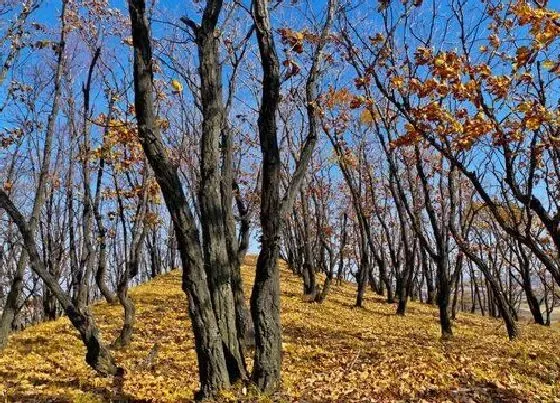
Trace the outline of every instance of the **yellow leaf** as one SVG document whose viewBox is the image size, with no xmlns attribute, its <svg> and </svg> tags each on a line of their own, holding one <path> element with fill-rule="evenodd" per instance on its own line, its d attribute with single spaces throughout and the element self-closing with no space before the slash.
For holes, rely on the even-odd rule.
<svg viewBox="0 0 560 403">
<path fill-rule="evenodd" d="M 175 79 L 174 78 L 171 82 L 171 85 L 174 93 L 178 93 L 182 92 L 183 88 L 183 86 L 181 82 Z"/>
<path fill-rule="evenodd" d="M 556 65 L 556 63 L 551 60 L 545 60 L 542 64 L 543 67 L 547 70 L 553 70 Z"/>
</svg>

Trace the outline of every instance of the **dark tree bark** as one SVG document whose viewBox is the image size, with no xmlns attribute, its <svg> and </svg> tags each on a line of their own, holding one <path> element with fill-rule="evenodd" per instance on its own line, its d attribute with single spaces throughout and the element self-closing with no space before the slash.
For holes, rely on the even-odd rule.
<svg viewBox="0 0 560 403">
<path fill-rule="evenodd" d="M 428 258 L 427 253 L 424 248 L 420 244 L 420 249 L 422 269 L 425 277 L 426 283 L 427 296 L 426 303 L 431 305 L 435 305 L 435 294 L 433 276 L 431 264 Z"/>
<path fill-rule="evenodd" d="M 232 289 L 232 271 L 239 271 L 237 261 L 231 261 L 232 256 L 226 235 L 232 229 L 228 222 L 226 212 L 231 210 L 231 200 L 224 192 L 220 168 L 220 142 L 225 126 L 225 111 L 222 98 L 222 70 L 219 58 L 219 35 L 217 25 L 222 6 L 222 0 L 209 0 L 206 4 L 200 26 L 186 17 L 181 18 L 193 31 L 198 49 L 201 105 L 202 109 L 202 131 L 199 200 L 204 258 L 214 311 L 222 340 L 223 348 L 231 383 L 246 377 L 245 361 L 242 356 L 236 318 L 236 306 Z M 222 201 L 223 196 L 228 200 L 229 205 Z M 229 244 L 231 245 L 233 234 L 229 235 Z M 240 276 L 236 275 L 236 283 L 240 282 Z M 229 187 L 231 190 L 231 180 L 228 176 Z"/>
<path fill-rule="evenodd" d="M 342 233 L 340 245 L 339 256 L 339 262 L 337 276 L 337 284 L 341 286 L 344 275 L 344 249 L 346 245 L 347 235 L 347 231 L 346 226 L 347 228 L 348 215 L 346 211 L 343 213 L 342 226 L 341 231 Z"/>
<path fill-rule="evenodd" d="M 134 49 L 134 72 L 135 106 L 138 124 L 139 139 L 162 192 L 173 222 L 175 233 L 183 267 L 183 288 L 189 299 L 189 311 L 195 337 L 195 346 L 198 359 L 201 390 L 194 396 L 198 399 L 214 397 L 218 390 L 231 386 L 225 359 L 220 332 L 213 310 L 211 294 L 208 286 L 203 263 L 203 255 L 198 232 L 194 224 L 194 217 L 188 205 L 176 167 L 171 164 L 167 156 L 164 144 L 155 121 L 153 86 L 152 52 L 150 42 L 150 35 L 144 0 L 128 0 Z"/>
<path fill-rule="evenodd" d="M 253 0 L 253 13 L 263 73 L 263 88 L 258 120 L 259 139 L 263 158 L 262 165 L 262 182 L 260 208 L 260 217 L 262 233 L 261 248 L 257 261 L 255 280 L 251 297 L 251 311 L 255 329 L 255 364 L 252 376 L 255 383 L 262 391 L 272 391 L 279 387 L 281 363 L 280 291 L 278 266 L 280 225 L 280 157 L 277 137 L 276 116 L 279 101 L 280 81 L 279 64 L 268 13 L 268 0 Z"/>
<path fill-rule="evenodd" d="M 228 85 L 228 94 L 224 110 L 224 121 L 221 134 L 222 142 L 221 191 L 226 239 L 231 270 L 231 283 L 234 301 L 238 337 L 240 342 L 241 358 L 245 359 L 245 349 L 249 346 L 254 346 L 254 327 L 245 295 L 241 273 L 241 266 L 244 261 L 249 246 L 250 230 L 250 214 L 249 209 L 242 195 L 234 173 L 232 140 L 233 132 L 229 124 L 228 117 L 232 107 L 236 89 L 239 66 L 247 51 L 250 38 L 254 31 L 254 25 L 252 25 L 245 36 L 238 49 L 229 53 L 231 62 L 231 72 Z M 239 233 L 237 233 L 237 226 L 233 211 L 234 200 L 239 216 Z M 260 170 L 254 187 L 258 188 L 259 184 Z"/>
<path fill-rule="evenodd" d="M 277 264 L 279 253 L 282 221 L 291 210 L 297 191 L 301 185 L 317 139 L 316 96 L 316 81 L 319 74 L 319 65 L 321 54 L 334 12 L 334 1 L 329 1 L 329 16 L 322 32 L 322 39 L 317 46 L 306 85 L 307 111 L 309 130 L 293 175 L 281 203 L 279 193 L 281 164 L 277 137 L 276 116 L 279 101 L 280 81 L 279 63 L 268 12 L 268 0 L 253 0 L 253 17 L 263 73 L 263 89 L 258 120 L 259 140 L 263 157 L 260 218 L 262 231 L 261 248 L 257 262 L 256 276 L 251 298 L 251 311 L 255 328 L 255 364 L 252 376 L 254 381 L 261 390 L 268 391 L 274 390 L 279 386 L 281 361 L 281 334 L 279 310 L 280 306 L 279 274 Z"/>
<path fill-rule="evenodd" d="M 454 288 L 452 304 L 451 311 L 451 319 L 454 320 L 456 319 L 457 300 L 458 300 L 459 284 L 463 267 L 462 268 L 463 262 L 463 255 L 461 254 L 456 258 L 455 271 L 454 269 L 453 280 Z"/>
<path fill-rule="evenodd" d="M 536 324 L 542 325 L 546 325 L 544 318 L 540 309 L 540 304 L 538 299 L 534 293 L 531 282 L 530 261 L 527 255 L 523 249 L 524 247 L 519 241 L 518 248 L 520 260 L 520 271 L 522 279 L 523 290 L 524 290 L 528 306 Z"/>
<path fill-rule="evenodd" d="M 417 144 L 415 147 L 416 167 L 422 188 L 425 208 L 431 225 L 435 240 L 435 249 L 431 248 L 419 227 L 417 222 L 415 227 L 423 245 L 434 261 L 436 266 L 437 282 L 438 288 L 437 301 L 439 309 L 440 323 L 443 338 L 449 338 L 453 336 L 452 327 L 452 323 L 448 311 L 450 295 L 450 285 L 448 271 L 448 259 L 449 241 L 447 233 L 447 226 L 442 222 L 437 217 L 429 191 L 429 187 L 427 177 L 422 162 L 419 148 Z M 452 171 L 448 176 L 450 193 L 450 199 L 454 198 Z M 454 210 L 451 214 L 450 223 L 454 220 L 453 214 Z"/>
<path fill-rule="evenodd" d="M 361 231 L 362 233 L 361 239 L 360 256 L 360 261 L 356 280 L 358 288 L 357 293 L 356 302 L 355 307 L 363 307 L 363 301 L 365 293 L 367 282 L 367 278 L 369 270 L 370 265 L 369 260 L 369 255 L 368 244 L 366 238 L 365 231 Z"/>
<path fill-rule="evenodd" d="M 303 266 L 303 294 L 312 301 L 315 299 L 316 289 L 315 271 L 314 264 L 312 245 L 311 225 L 310 221 L 311 217 L 309 212 L 309 208 L 307 198 L 303 191 L 300 191 L 301 203 L 302 210 L 303 236 L 304 263 Z"/>
</svg>

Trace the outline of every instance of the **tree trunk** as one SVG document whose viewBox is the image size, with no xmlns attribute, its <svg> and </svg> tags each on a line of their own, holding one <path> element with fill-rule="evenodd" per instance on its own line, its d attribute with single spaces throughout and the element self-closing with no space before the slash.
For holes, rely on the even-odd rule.
<svg viewBox="0 0 560 403">
<path fill-rule="evenodd" d="M 95 273 L 95 281 L 102 295 L 109 304 L 115 304 L 117 301 L 117 297 L 109 288 L 106 282 L 107 268 L 107 232 L 102 220 L 100 209 L 101 198 L 102 178 L 105 166 L 105 159 L 102 153 L 101 155 L 96 180 L 96 193 L 94 201 L 93 211 L 98 231 L 98 241 L 97 246 L 98 252 L 97 261 L 97 269 Z M 107 121 L 109 122 L 111 119 L 113 107 L 113 96 L 110 95 L 107 117 Z M 104 130 L 102 142 L 104 141 L 109 129 L 108 123 L 107 125 Z"/>
<path fill-rule="evenodd" d="M 224 126 L 224 109 L 222 97 L 222 72 L 219 56 L 219 35 L 216 28 L 222 5 L 222 0 L 209 0 L 204 10 L 200 27 L 186 17 L 182 18 L 193 30 L 198 48 L 201 104 L 202 108 L 202 128 L 199 203 L 201 214 L 204 260 L 214 311 L 222 340 L 224 355 L 231 383 L 246 377 L 245 361 L 241 354 L 241 347 L 237 332 L 236 309 L 232 287 L 232 269 L 237 270 L 237 265 L 230 261 L 230 255 L 226 237 L 226 217 L 224 208 L 231 209 L 231 201 L 228 207 L 222 203 L 223 187 L 220 171 L 220 140 Z"/>
<path fill-rule="evenodd" d="M 406 273 L 401 273 L 397 275 L 396 282 L 396 291 L 398 299 L 398 303 L 396 313 L 397 315 L 404 316 L 406 312 L 407 298 L 407 294 L 408 288 L 406 284 Z"/>
<path fill-rule="evenodd" d="M 346 245 L 347 233 L 346 229 L 347 225 L 348 215 L 346 211 L 343 214 L 342 227 L 341 229 L 342 233 L 340 245 L 339 258 L 339 262 L 337 276 L 337 284 L 341 286 L 344 275 L 344 249 Z"/>
<path fill-rule="evenodd" d="M 226 194 L 230 188 L 229 197 L 224 198 L 224 206 L 229 207 L 226 211 L 226 227 L 228 238 L 228 246 L 230 255 L 232 282 L 232 289 L 235 302 L 235 309 L 238 337 L 240 338 L 242 350 L 240 356 L 244 359 L 245 355 L 244 348 L 249 346 L 254 347 L 255 343 L 254 336 L 254 327 L 244 291 L 241 273 L 241 266 L 245 258 L 249 243 L 250 226 L 249 213 L 244 201 L 239 192 L 239 187 L 236 181 L 232 179 L 231 145 L 226 147 L 227 151 L 227 156 L 224 161 L 224 165 L 227 166 L 227 173 L 223 177 L 223 193 Z M 236 232 L 236 225 L 231 205 L 232 203 L 231 197 L 233 191 L 236 204 L 241 220 L 238 239 Z M 227 144 L 231 143 L 230 135 L 228 132 L 227 139 Z"/>
<path fill-rule="evenodd" d="M 363 307 L 363 300 L 367 283 L 367 278 L 369 269 L 368 246 L 366 241 L 365 243 L 365 234 L 361 234 L 362 240 L 361 255 L 357 278 L 358 287 L 356 301 L 356 307 Z"/>
<path fill-rule="evenodd" d="M 144 0 L 128 0 L 134 48 L 134 72 L 135 106 L 138 125 L 138 136 L 161 190 L 172 219 L 183 268 L 183 289 L 189 300 L 189 309 L 195 340 L 195 347 L 198 359 L 201 390 L 195 394 L 195 399 L 213 398 L 219 390 L 230 386 L 229 375 L 225 361 L 220 332 L 213 310 L 211 297 L 204 268 L 202 250 L 199 240 L 199 234 L 194 224 L 194 218 L 182 188 L 177 170 L 169 161 L 155 119 L 153 99 L 153 69 L 149 29 Z"/>
<path fill-rule="evenodd" d="M 452 323 L 450 319 L 448 311 L 449 307 L 450 289 L 447 270 L 446 257 L 439 256 L 441 257 L 436 261 L 436 265 L 439 291 L 438 294 L 438 301 L 441 331 L 443 339 L 447 339 L 453 336 L 452 327 Z"/>
<path fill-rule="evenodd" d="M 303 191 L 300 192 L 302 210 L 303 232 L 304 266 L 303 264 L 303 277 L 304 281 L 303 288 L 303 292 L 309 299 L 314 300 L 316 291 L 315 271 L 313 265 L 313 253 L 311 243 L 311 232 L 310 215 L 308 209 L 308 204 L 307 199 Z"/>
<path fill-rule="evenodd" d="M 462 267 L 463 255 L 458 256 L 456 261 L 456 265 L 453 278 L 454 286 L 452 305 L 451 312 L 451 320 L 456 320 L 456 312 L 458 295 L 459 287 L 459 282 L 461 275 L 462 271 Z"/>
<path fill-rule="evenodd" d="M 423 269 L 426 282 L 427 296 L 427 304 L 435 305 L 435 297 L 433 277 L 431 266 L 429 262 L 427 254 L 424 248 L 420 246 L 421 259 L 422 263 L 422 269 Z"/>
<path fill-rule="evenodd" d="M 127 346 L 131 340 L 135 323 L 135 314 L 136 312 L 134 303 L 128 295 L 128 281 L 131 273 L 138 270 L 137 266 L 139 261 L 130 261 L 126 262 L 126 267 L 119 280 L 117 290 L 118 299 L 124 310 L 124 322 L 120 332 L 116 340 L 113 342 L 112 347 L 118 349 Z"/>
<path fill-rule="evenodd" d="M 537 297 L 534 294 L 531 282 L 530 261 L 527 255 L 523 249 L 523 245 L 518 241 L 518 246 L 520 265 L 520 272 L 522 279 L 522 283 L 528 306 L 536 324 L 545 325 L 545 320 L 540 309 L 540 304 Z"/>
<path fill-rule="evenodd" d="M 280 159 L 277 136 L 276 116 L 279 100 L 280 81 L 279 64 L 268 13 L 268 0 L 255 0 L 253 14 L 263 73 L 263 89 L 258 120 L 259 139 L 262 155 L 262 181 L 260 207 L 260 219 L 262 232 L 261 247 L 257 262 L 255 282 L 251 296 L 251 311 L 255 328 L 255 363 L 252 376 L 258 388 L 264 391 L 271 391 L 279 388 L 281 360 L 280 294 L 277 260 L 279 256 L 280 208 L 279 186 L 280 182 Z"/>
<path fill-rule="evenodd" d="M 508 335 L 510 340 L 517 338 L 519 334 L 519 330 L 504 296 L 500 290 L 500 287 L 496 279 L 492 276 L 492 272 L 490 268 L 461 238 L 460 239 L 452 225 L 451 227 L 451 231 L 463 253 L 480 268 L 483 274 L 493 295 L 493 298 L 487 298 L 492 302 L 494 299 L 500 314 L 505 322 Z"/>
</svg>

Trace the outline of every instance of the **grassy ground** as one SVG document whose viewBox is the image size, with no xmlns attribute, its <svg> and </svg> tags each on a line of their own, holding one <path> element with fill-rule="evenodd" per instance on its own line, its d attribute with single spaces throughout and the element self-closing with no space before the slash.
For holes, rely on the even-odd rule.
<svg viewBox="0 0 560 403">
<path fill-rule="evenodd" d="M 450 341 L 440 341 L 436 309 L 411 302 L 406 317 L 394 316 L 395 308 L 376 296 L 367 295 L 364 309 L 354 309 L 355 286 L 348 284 L 334 288 L 323 305 L 301 302 L 301 280 L 294 276 L 282 265 L 283 389 L 276 396 L 266 397 L 240 386 L 223 394 L 223 400 L 324 402 L 329 401 L 489 401 L 560 402 L 560 330 L 522 324 L 520 341 L 509 342 L 501 321 L 461 313 L 455 323 L 455 338 Z M 137 326 L 133 343 L 125 350 L 115 352 L 115 357 L 126 372 L 122 381 L 98 377 L 84 362 L 84 348 L 66 318 L 34 326 L 11 336 L 8 347 L 0 356 L 0 398 L 9 401 L 70 401 L 81 402 L 118 400 L 139 401 L 190 401 L 198 384 L 195 356 L 185 297 L 180 288 L 180 273 L 176 271 L 133 289 L 131 293 L 137 307 Z M 112 341 L 117 335 L 122 319 L 121 307 L 99 303 L 93 309 L 105 340 Z M 248 292 L 254 271 L 254 259 L 249 258 L 243 272 Z M 157 343 L 159 347 L 151 368 L 146 368 L 145 360 Z"/>
</svg>

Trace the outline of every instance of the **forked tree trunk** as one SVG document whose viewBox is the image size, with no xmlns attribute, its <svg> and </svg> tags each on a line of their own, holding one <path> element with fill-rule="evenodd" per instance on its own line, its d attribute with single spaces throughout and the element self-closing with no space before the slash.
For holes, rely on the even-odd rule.
<svg viewBox="0 0 560 403">
<path fill-rule="evenodd" d="M 148 200 L 147 183 L 148 179 L 147 170 L 144 170 L 142 189 L 142 195 L 134 219 L 134 227 L 132 231 L 133 236 L 124 269 L 118 281 L 117 292 L 118 299 L 124 310 L 124 322 L 118 337 L 111 346 L 118 349 L 126 346 L 130 343 L 134 329 L 136 311 L 134 301 L 128 296 L 128 281 L 136 277 L 139 271 L 139 261 L 140 255 L 147 233 L 147 227 L 145 220 Z M 117 191 L 117 197 L 119 209 L 119 214 L 123 226 L 125 249 L 126 252 L 127 244 L 126 219 L 124 213 L 124 206 L 120 195 Z"/>
<path fill-rule="evenodd" d="M 83 102 L 82 119 L 82 151 L 86 157 L 82 159 L 83 212 L 82 215 L 82 259 L 78 273 L 79 286 L 77 299 L 79 306 L 86 306 L 89 301 L 90 279 L 93 272 L 96 254 L 93 245 L 92 236 L 92 225 L 94 216 L 93 205 L 93 199 L 91 195 L 90 180 L 91 171 L 90 166 L 89 155 L 91 147 L 90 136 L 90 122 L 91 118 L 90 103 L 90 99 L 91 83 L 94 69 L 100 56 L 101 49 L 97 48 L 90 63 L 86 83 L 82 85 Z"/>
<path fill-rule="evenodd" d="M 219 56 L 219 46 L 220 40 L 217 25 L 222 6 L 222 0 L 208 0 L 202 16 L 202 23 L 198 25 L 186 17 L 182 19 L 193 31 L 198 48 L 201 106 L 202 104 L 202 128 L 199 201 L 203 241 L 204 261 L 215 315 L 222 340 L 224 354 L 231 383 L 246 377 L 245 363 L 241 353 L 241 347 L 237 332 L 236 306 L 232 289 L 232 269 L 239 270 L 230 260 L 231 254 L 228 247 L 226 214 L 224 209 L 231 209 L 231 201 L 228 207 L 222 202 L 223 192 L 220 164 L 220 141 L 225 125 L 224 107 L 222 97 L 222 71 Z"/>
<path fill-rule="evenodd" d="M 122 328 L 116 340 L 112 343 L 112 347 L 118 349 L 127 346 L 131 341 L 136 321 L 135 319 L 136 311 L 134 302 L 128 295 L 128 280 L 135 276 L 131 275 L 138 272 L 138 264 L 139 264 L 137 256 L 134 256 L 130 261 L 126 262 L 126 267 L 119 280 L 117 290 L 117 295 L 119 302 L 123 307 L 124 311 L 124 319 Z"/>
<path fill-rule="evenodd" d="M 201 390 L 195 394 L 197 399 L 212 398 L 219 390 L 231 386 L 225 359 L 220 332 L 213 309 L 211 296 L 204 267 L 204 261 L 198 233 L 194 223 L 194 217 L 185 196 L 177 170 L 169 161 L 155 120 L 153 86 L 153 66 L 149 27 L 144 0 L 128 0 L 134 49 L 134 72 L 135 104 L 138 126 L 139 139 L 161 190 L 172 219 L 183 268 L 183 289 L 189 298 L 189 309 L 195 340 L 195 347 L 198 359 Z"/>
</svg>

